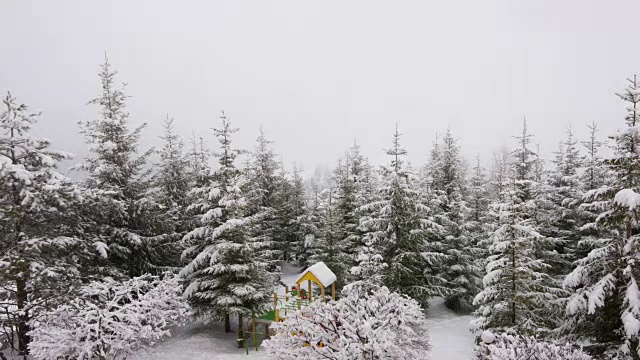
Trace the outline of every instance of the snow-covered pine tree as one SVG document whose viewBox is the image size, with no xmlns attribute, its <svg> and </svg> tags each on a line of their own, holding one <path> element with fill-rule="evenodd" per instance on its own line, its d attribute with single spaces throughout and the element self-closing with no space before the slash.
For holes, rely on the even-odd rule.
<svg viewBox="0 0 640 360">
<path fill-rule="evenodd" d="M 303 267 L 309 265 L 309 260 L 311 255 L 309 249 L 305 246 L 306 230 L 306 226 L 305 222 L 307 209 L 306 202 L 306 194 L 304 180 L 302 176 L 302 170 L 300 166 L 294 162 L 292 176 L 289 200 L 288 201 L 291 208 L 291 220 L 289 232 L 291 234 L 294 256 L 296 264 Z"/>
<path fill-rule="evenodd" d="M 17 103 L 16 99 L 9 93 L 1 100 L 4 108 L 0 111 L 0 305 L 3 315 L 3 330 L 11 346 L 17 345 L 19 353 L 26 355 L 30 339 L 28 335 L 29 327 L 28 322 L 42 312 L 65 301 L 65 295 L 71 294 L 81 281 L 83 261 L 98 253 L 89 249 L 85 242 L 75 237 L 79 214 L 76 210 L 80 204 L 80 193 L 72 181 L 55 170 L 60 161 L 71 158 L 70 154 L 49 149 L 50 141 L 32 135 L 31 131 L 40 114 L 29 111 L 27 105 Z"/>
<path fill-rule="evenodd" d="M 585 194 L 589 192 L 600 188 L 610 183 L 614 175 L 610 169 L 602 164 L 603 159 L 600 150 L 604 143 L 603 141 L 599 140 L 597 124 L 595 122 L 587 126 L 589 130 L 589 139 L 581 143 L 587 155 L 583 158 L 583 167 L 581 170 L 580 179 L 581 191 L 584 197 L 580 200 L 579 209 L 582 220 L 580 224 L 581 228 L 581 240 L 576 248 L 572 248 L 571 261 L 575 261 L 586 257 L 590 251 L 599 246 L 599 239 L 615 236 L 612 230 L 596 226 L 596 219 L 600 215 L 600 211 L 596 208 L 589 206 L 590 200 L 584 198 Z"/>
<path fill-rule="evenodd" d="M 527 131 L 525 121 L 522 134 L 516 138 L 519 145 L 512 155 L 513 162 L 509 182 L 501 186 L 505 189 L 501 195 L 502 201 L 492 204 L 492 215 L 496 222 L 496 230 L 492 233 L 486 274 L 483 280 L 484 289 L 474 298 L 474 303 L 479 306 L 472 324 L 472 330 L 496 330 L 511 333 L 534 334 L 546 333 L 555 327 L 558 315 L 555 300 L 559 294 L 557 284 L 547 272 L 549 270 L 544 258 L 548 249 L 548 241 L 537 232 L 538 225 L 535 221 L 536 199 L 535 165 L 538 160 L 535 152 L 530 149 L 531 135 Z"/>
<path fill-rule="evenodd" d="M 211 168 L 209 163 L 211 155 L 210 151 L 207 147 L 204 138 L 201 136 L 197 138 L 194 133 L 192 138 L 190 141 L 191 145 L 191 149 L 188 153 L 187 156 L 189 164 L 190 176 L 192 182 L 193 182 L 192 186 L 196 188 L 208 185 L 211 180 Z"/>
<path fill-rule="evenodd" d="M 489 205 L 489 196 L 487 186 L 487 178 L 485 169 L 481 164 L 480 158 L 479 154 L 476 158 L 476 163 L 471 172 L 471 175 L 469 180 L 468 199 L 468 206 L 470 210 L 469 217 L 472 235 L 477 239 L 476 243 L 487 236 L 483 225 L 485 222 Z"/>
<path fill-rule="evenodd" d="M 324 262 L 337 277 L 336 287 L 339 292 L 345 284 L 347 267 L 349 263 L 349 259 L 343 251 L 340 224 L 340 214 L 337 207 L 337 187 L 335 178 L 331 179 L 327 189 L 325 189 L 319 194 L 320 200 L 319 208 L 320 212 L 320 218 L 319 235 L 314 242 L 312 263 L 320 262 Z"/>
<path fill-rule="evenodd" d="M 336 185 L 336 212 L 339 219 L 338 234 L 340 241 L 340 246 L 345 256 L 346 264 L 352 264 L 357 255 L 357 229 L 359 220 L 357 212 L 358 206 L 357 202 L 358 184 L 357 176 L 355 172 L 360 171 L 358 163 L 355 168 L 353 162 L 361 160 L 352 158 L 350 152 L 347 152 L 342 161 L 334 171 L 334 177 Z"/>
<path fill-rule="evenodd" d="M 446 204 L 446 194 L 443 188 L 443 146 L 440 142 L 442 138 L 437 134 L 435 140 L 432 145 L 427 163 L 421 169 L 419 175 L 419 201 L 429 210 L 428 217 L 439 226 L 430 228 L 428 243 L 429 251 L 443 254 L 438 267 L 434 264 L 430 270 L 431 274 L 443 275 L 446 270 L 447 259 L 445 241 L 447 230 L 443 225 L 448 222 L 444 209 L 444 204 Z M 442 293 L 441 295 L 449 294 L 450 292 L 447 286 L 447 291 Z M 444 275 L 442 279 L 446 282 Z"/>
<path fill-rule="evenodd" d="M 366 224 L 377 215 L 375 206 L 367 206 L 380 200 L 380 196 L 378 192 L 378 174 L 369 163 L 368 159 L 361 154 L 358 145 L 355 144 L 350 150 L 350 155 L 352 159 L 353 174 L 356 175 L 356 197 L 355 201 L 357 205 L 356 212 L 358 223 L 349 240 L 349 246 L 353 247 L 352 251 L 353 255 L 350 271 L 351 276 L 348 280 L 355 281 L 364 281 L 378 286 L 382 286 L 382 271 L 386 265 L 382 256 L 382 245 L 376 235 L 378 232 L 368 232 Z"/>
<path fill-rule="evenodd" d="M 301 181 L 295 182 L 296 175 L 291 176 L 281 164 L 276 190 L 274 196 L 274 220 L 272 228 L 274 253 L 276 256 L 275 261 L 278 263 L 282 261 L 292 263 L 296 263 L 298 253 L 302 247 L 305 237 L 300 222 L 304 214 L 304 183 Z"/>
<path fill-rule="evenodd" d="M 302 259 L 307 259 L 307 263 L 303 265 L 307 266 L 314 261 L 316 245 L 316 240 L 321 238 L 322 234 L 321 234 L 323 219 L 322 198 L 323 194 L 321 186 L 315 178 L 309 180 L 308 191 L 306 191 L 306 205 L 305 214 L 301 221 L 301 227 L 304 234 L 303 253 Z"/>
<path fill-rule="evenodd" d="M 508 185 L 508 179 L 510 175 L 512 161 L 510 152 L 507 146 L 503 146 L 493 152 L 492 166 L 489 178 L 489 195 L 490 200 L 495 202 L 504 200 L 502 195 L 504 194 L 505 189 Z"/>
<path fill-rule="evenodd" d="M 478 290 L 482 289 L 482 276 L 487 263 L 488 248 L 489 244 L 489 236 L 491 229 L 488 223 L 489 219 L 488 213 L 490 200 L 488 180 L 484 168 L 482 167 L 479 154 L 476 157 L 476 163 L 472 170 L 469 180 L 468 201 L 469 212 L 468 217 L 468 223 L 471 240 L 471 247 L 475 248 L 477 253 L 473 260 L 475 269 L 479 270 L 478 276 L 480 281 Z"/>
<path fill-rule="evenodd" d="M 230 315 L 238 315 L 238 339 L 243 339 L 243 317 L 265 309 L 271 295 L 271 281 L 260 260 L 255 258 L 256 254 L 249 230 L 253 222 L 258 219 L 254 216 L 248 216 L 248 204 L 242 189 L 245 182 L 243 174 L 235 165 L 236 159 L 243 151 L 232 148 L 231 141 L 232 135 L 239 130 L 232 127 L 230 121 L 223 112 L 221 117 L 222 127 L 213 129 L 221 150 L 214 155 L 218 158 L 219 168 L 214 171 L 210 185 L 198 189 L 203 198 L 196 206 L 200 213 L 200 226 L 189 232 L 182 240 L 187 247 L 182 256 L 189 262 L 180 272 L 188 284 L 184 294 L 194 308 L 195 314 L 207 320 L 225 318 L 225 331 L 230 332 Z M 239 340 L 239 347 L 244 342 Z"/>
<path fill-rule="evenodd" d="M 166 234 L 177 239 L 181 238 L 191 226 L 191 218 L 186 210 L 188 206 L 188 194 L 194 182 L 190 169 L 188 155 L 184 153 L 184 142 L 175 131 L 172 118 L 167 117 L 164 121 L 164 134 L 160 137 L 163 141 L 162 148 L 158 151 L 159 161 L 156 166 L 157 170 L 153 178 L 154 195 L 161 206 L 161 211 L 165 220 L 163 225 L 166 229 Z"/>
<path fill-rule="evenodd" d="M 345 260 L 350 268 L 358 265 L 359 252 L 366 242 L 363 238 L 363 231 L 359 228 L 360 218 L 370 216 L 362 207 L 372 201 L 375 197 L 375 180 L 373 176 L 373 171 L 366 158 L 361 152 L 360 147 L 355 141 L 345 154 L 343 161 L 334 171 L 334 177 L 337 187 L 337 210 L 340 221 L 340 230 L 341 246 L 346 256 Z M 354 280 L 348 275 L 347 282 Z"/>
<path fill-rule="evenodd" d="M 366 231 L 365 236 L 373 238 L 382 249 L 382 255 L 387 266 L 383 272 L 383 284 L 393 291 L 407 295 L 418 301 L 422 307 L 428 307 L 428 298 L 445 293 L 444 279 L 434 273 L 444 254 L 433 251 L 431 242 L 432 232 L 440 227 L 429 219 L 429 207 L 420 202 L 416 178 L 408 171 L 404 158 L 407 152 L 400 144 L 400 134 L 396 127 L 392 148 L 385 152 L 391 157 L 390 164 L 382 169 L 383 184 L 380 190 L 381 198 L 363 206 L 364 210 L 372 213 L 371 217 L 361 222 L 362 229 Z"/>
<path fill-rule="evenodd" d="M 247 199 L 249 203 L 250 213 L 254 215 L 260 214 L 260 221 L 256 222 L 252 230 L 252 235 L 254 239 L 258 258 L 263 262 L 275 281 L 278 277 L 280 262 L 282 258 L 282 250 L 274 239 L 278 235 L 274 233 L 277 224 L 276 209 L 279 204 L 278 196 L 282 184 L 282 180 L 280 175 L 281 165 L 277 160 L 277 156 L 272 147 L 273 142 L 267 138 L 266 132 L 261 126 L 255 147 L 251 154 L 250 164 L 247 169 Z"/>
<path fill-rule="evenodd" d="M 151 186 L 150 169 L 145 168 L 151 150 L 139 155 L 137 150 L 140 134 L 144 124 L 131 131 L 128 127 L 129 115 L 126 110 L 126 96 L 122 88 L 117 87 L 115 80 L 116 73 L 106 57 L 99 74 L 101 81 L 101 95 L 89 102 L 100 107 L 100 117 L 80 124 L 86 142 L 90 147 L 90 154 L 79 167 L 89 175 L 86 181 L 88 213 L 92 215 L 93 223 L 85 229 L 92 241 L 102 244 L 115 273 L 126 276 L 135 276 L 150 272 L 164 271 L 167 265 L 175 264 L 175 250 L 167 237 L 157 235 L 161 234 L 161 218 L 158 214 L 159 204 L 155 203 L 149 193 Z"/>
<path fill-rule="evenodd" d="M 541 227 L 540 233 L 546 237 L 554 239 L 554 250 L 558 253 L 550 262 L 552 275 L 564 278 L 571 270 L 571 262 L 578 259 L 572 259 L 581 238 L 580 228 L 584 223 L 582 215 L 583 211 L 578 207 L 582 196 L 582 187 L 579 172 L 582 165 L 582 159 L 572 129 L 568 126 L 565 140 L 560 143 L 559 148 L 555 153 L 554 169 L 547 174 L 545 183 L 541 192 L 540 199 L 542 203 L 539 219 Z"/>
<path fill-rule="evenodd" d="M 611 237 L 604 237 L 592 243 L 595 247 L 586 257 L 576 262 L 576 268 L 565 278 L 564 286 L 573 293 L 567 305 L 568 323 L 565 327 L 570 337 L 581 339 L 608 350 L 609 355 L 618 359 L 640 359 L 640 292 L 638 284 L 640 280 L 640 246 L 638 242 L 638 222 L 640 198 L 640 155 L 637 148 L 640 143 L 640 84 L 634 75 L 623 93 L 617 95 L 627 103 L 626 129 L 613 136 L 615 143 L 615 154 L 600 163 L 605 166 L 615 175 L 610 184 L 606 184 L 597 189 L 587 192 L 585 198 L 593 202 L 585 205 L 590 211 L 599 212 L 596 222 L 597 228 L 611 231 Z"/>
<path fill-rule="evenodd" d="M 309 259 L 304 259 L 300 258 L 306 251 L 304 247 L 305 235 L 304 225 L 302 223 L 305 213 L 305 193 L 304 182 L 300 173 L 301 169 L 294 163 L 293 168 L 293 172 L 290 176 L 283 167 L 281 171 L 275 196 L 276 200 L 275 205 L 275 221 L 273 230 L 275 247 L 280 255 L 279 260 L 300 265 L 308 263 Z"/>
<path fill-rule="evenodd" d="M 444 247 L 447 257 L 442 266 L 442 276 L 446 279 L 450 291 L 445 300 L 446 306 L 456 311 L 470 311 L 473 307 L 472 303 L 475 296 L 481 289 L 481 278 L 482 268 L 478 268 L 476 261 L 482 252 L 471 239 L 469 218 L 470 209 L 467 204 L 467 188 L 464 162 L 460 154 L 460 148 L 449 128 L 444 136 L 442 145 L 440 149 L 440 165 L 435 175 L 432 187 L 439 195 L 440 200 L 438 204 L 441 223 L 444 229 Z"/>
<path fill-rule="evenodd" d="M 603 141 L 599 140 L 598 133 L 599 130 L 595 122 L 587 126 L 589 130 L 589 139 L 581 142 L 586 151 L 586 155 L 584 159 L 584 170 L 582 174 L 582 179 L 583 189 L 586 191 L 597 189 L 603 186 L 611 179 L 612 175 L 607 167 L 602 167 L 602 160 L 603 160 L 600 149 L 604 145 Z"/>
</svg>

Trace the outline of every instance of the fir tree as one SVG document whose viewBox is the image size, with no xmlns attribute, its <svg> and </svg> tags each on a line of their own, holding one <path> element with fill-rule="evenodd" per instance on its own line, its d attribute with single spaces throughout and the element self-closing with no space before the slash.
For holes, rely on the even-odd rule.
<svg viewBox="0 0 640 360">
<path fill-rule="evenodd" d="M 230 315 L 238 315 L 238 339 L 243 338 L 243 317 L 264 309 L 270 297 L 270 283 L 268 275 L 261 262 L 256 259 L 249 230 L 256 217 L 248 216 L 248 204 L 242 189 L 245 181 L 241 171 L 235 167 L 236 158 L 243 152 L 231 147 L 231 137 L 238 129 L 232 127 L 230 122 L 223 112 L 221 117 L 222 127 L 214 129 L 220 150 L 216 155 L 220 167 L 213 173 L 211 184 L 198 190 L 203 200 L 196 206 L 200 212 L 200 226 L 188 233 L 183 240 L 187 246 L 182 256 L 190 262 L 179 272 L 188 282 L 184 295 L 193 304 L 196 314 L 209 320 L 221 318 L 225 318 L 225 331 L 230 332 Z M 238 340 L 240 347 L 244 343 Z"/>
<path fill-rule="evenodd" d="M 478 255 L 478 260 L 483 261 L 485 249 L 483 245 L 488 236 L 488 227 L 487 227 L 489 204 L 489 197 L 487 181 L 485 170 L 481 165 L 479 155 L 476 158 L 476 164 L 472 170 L 471 177 L 469 183 L 468 200 L 469 213 L 468 217 L 469 223 L 469 228 L 474 246 L 482 249 L 482 253 Z M 479 268 L 485 269 L 484 265 Z"/>
<path fill-rule="evenodd" d="M 280 263 L 283 259 L 283 250 L 279 241 L 278 229 L 280 225 L 278 216 L 280 207 L 282 203 L 282 192 L 283 180 L 281 176 L 282 166 L 277 160 L 277 156 L 272 147 L 273 142 L 268 139 L 264 129 L 261 127 L 247 170 L 247 196 L 251 215 L 259 215 L 260 221 L 256 222 L 252 230 L 257 256 L 266 266 L 275 283 L 278 279 L 280 270 Z"/>
<path fill-rule="evenodd" d="M 597 136 L 598 129 L 596 123 L 588 124 L 589 136 L 588 140 L 582 142 L 582 146 L 586 151 L 586 155 L 583 159 L 583 167 L 579 175 L 580 181 L 580 190 L 582 197 L 579 201 L 578 210 L 582 220 L 580 224 L 581 239 L 575 248 L 571 248 L 572 252 L 570 258 L 573 262 L 584 258 L 594 249 L 600 246 L 599 239 L 614 236 L 614 230 L 601 227 L 596 224 L 596 220 L 600 214 L 600 212 L 597 207 L 590 206 L 591 200 L 583 195 L 600 188 L 610 183 L 614 174 L 609 170 L 607 166 L 603 166 L 603 159 L 600 153 L 600 149 L 604 144 Z"/>
<path fill-rule="evenodd" d="M 313 252 L 312 263 L 324 262 L 337 277 L 336 287 L 338 291 L 344 286 L 345 282 L 348 259 L 342 248 L 342 243 L 339 212 L 337 206 L 336 184 L 332 180 L 329 184 L 329 188 L 324 190 L 319 194 L 320 200 L 319 206 L 320 212 L 320 219 L 319 236 L 315 239 Z"/>
<path fill-rule="evenodd" d="M 593 202 L 585 206 L 591 211 L 599 213 L 594 226 L 607 232 L 611 237 L 600 238 L 592 243 L 595 247 L 586 257 L 576 262 L 576 268 L 566 277 L 564 285 L 572 294 L 567 305 L 568 324 L 564 328 L 569 336 L 584 340 L 608 350 L 611 357 L 640 359 L 640 291 L 638 285 L 639 280 L 640 248 L 638 244 L 638 205 L 640 201 L 640 156 L 638 152 L 640 137 L 637 126 L 640 121 L 640 85 L 635 76 L 623 93 L 617 95 L 627 103 L 626 129 L 613 137 L 615 144 L 615 155 L 601 162 L 615 175 L 610 184 L 606 184 L 599 188 L 588 192 L 585 197 Z"/>
<path fill-rule="evenodd" d="M 444 243 L 447 258 L 442 267 L 443 276 L 447 281 L 451 293 L 445 298 L 445 304 L 455 311 L 471 311 L 473 298 L 480 291 L 481 285 L 480 274 L 482 269 L 476 267 L 476 260 L 481 253 L 472 240 L 468 218 L 470 210 L 467 204 L 467 185 L 465 179 L 465 170 L 459 147 L 450 130 L 448 130 L 443 139 L 440 158 L 440 164 L 432 185 L 434 189 L 440 196 L 439 206 L 440 220 L 445 232 Z"/>
<path fill-rule="evenodd" d="M 610 175 L 607 168 L 602 166 L 602 157 L 599 151 L 604 144 L 597 136 L 598 130 L 597 124 L 594 122 L 587 126 L 589 130 L 589 139 L 582 142 L 582 145 L 585 149 L 587 154 L 584 160 L 584 170 L 581 183 L 585 192 L 588 191 L 600 188 L 608 182 Z"/>
<path fill-rule="evenodd" d="M 501 185 L 504 190 L 500 197 L 502 201 L 492 204 L 492 215 L 496 222 L 496 230 L 492 233 L 486 274 L 483 280 L 484 289 L 474 298 L 474 303 L 479 306 L 472 324 L 473 330 L 499 330 L 513 333 L 534 334 L 546 333 L 554 328 L 558 316 L 554 302 L 559 295 L 557 285 L 547 272 L 549 269 L 544 257 L 548 249 L 548 242 L 538 231 L 538 225 L 535 220 L 537 183 L 535 181 L 536 175 L 534 171 L 538 161 L 536 153 L 530 149 L 531 135 L 527 132 L 526 121 L 521 136 L 516 137 L 520 146 L 512 154 L 513 163 L 508 183 Z"/>
<path fill-rule="evenodd" d="M 307 208 L 306 205 L 306 197 L 304 181 L 301 172 L 302 170 L 298 164 L 294 163 L 293 168 L 292 179 L 290 191 L 289 204 L 291 208 L 291 217 L 290 232 L 293 239 L 293 246 L 296 263 L 301 266 L 307 266 L 309 263 L 309 256 L 308 249 L 305 245 L 306 231 L 305 217 Z"/>
<path fill-rule="evenodd" d="M 581 238 L 580 228 L 583 224 L 582 210 L 578 207 L 582 196 L 582 187 L 579 175 L 579 171 L 582 165 L 582 158 L 577 147 L 577 142 L 574 138 L 571 127 L 568 127 L 565 140 L 561 142 L 553 162 L 555 166 L 554 170 L 549 173 L 541 195 L 541 200 L 544 204 L 542 210 L 541 223 L 542 227 L 541 232 L 544 236 L 554 239 L 554 249 L 558 255 L 551 264 L 554 276 L 564 276 L 571 270 L 570 265 L 573 260 L 573 254 L 578 246 Z"/>
<path fill-rule="evenodd" d="M 386 152 L 391 158 L 390 165 L 383 169 L 384 184 L 381 189 L 381 199 L 364 206 L 365 210 L 371 211 L 372 217 L 361 222 L 361 227 L 367 231 L 366 236 L 375 239 L 382 249 L 382 255 L 387 266 L 383 272 L 383 282 L 389 289 L 412 297 L 426 308 L 429 298 L 446 292 L 443 279 L 434 272 L 443 255 L 432 250 L 429 240 L 433 230 L 439 227 L 429 219 L 429 209 L 420 202 L 415 178 L 406 168 L 404 157 L 408 152 L 400 146 L 400 134 L 396 129 L 393 139 L 393 147 Z"/>
<path fill-rule="evenodd" d="M 510 175 L 511 165 L 511 155 L 507 146 L 503 146 L 495 151 L 493 155 L 492 167 L 489 179 L 489 190 L 490 200 L 495 201 L 499 201 L 503 200 L 501 197 L 509 183 L 508 179 Z"/>
<path fill-rule="evenodd" d="M 93 240 L 105 244 L 104 248 L 109 256 L 108 260 L 116 272 L 127 276 L 135 276 L 150 272 L 164 271 L 166 265 L 173 262 L 174 248 L 167 238 L 161 235 L 162 224 L 158 212 L 159 204 L 153 202 L 149 194 L 151 183 L 149 172 L 145 167 L 151 149 L 139 156 L 137 151 L 140 134 L 145 125 L 138 127 L 131 132 L 128 128 L 128 116 L 125 101 L 127 97 L 122 89 L 117 87 L 115 83 L 116 72 L 112 70 L 109 61 L 105 58 L 100 75 L 102 86 L 102 94 L 89 103 L 99 105 L 101 112 L 99 118 L 81 124 L 82 133 L 90 147 L 91 153 L 79 167 L 89 174 L 86 182 L 89 212 L 93 217 L 93 224 L 87 228 L 88 234 Z"/>
<path fill-rule="evenodd" d="M 167 117 L 164 121 L 164 135 L 160 137 L 164 142 L 162 147 L 158 152 L 160 160 L 157 166 L 157 171 L 154 177 L 155 196 L 157 197 L 157 201 L 161 206 L 161 210 L 166 219 L 167 230 L 169 234 L 180 234 L 189 229 L 191 220 L 187 210 L 189 200 L 187 195 L 194 182 L 190 171 L 188 155 L 184 153 L 184 144 L 181 138 L 175 132 L 173 124 L 174 120 Z"/>
<path fill-rule="evenodd" d="M 83 279 L 83 260 L 89 260 L 96 252 L 83 241 L 76 237 L 79 213 L 75 211 L 80 204 L 80 192 L 70 180 L 55 170 L 60 161 L 71 158 L 70 154 L 49 149 L 50 141 L 32 135 L 31 131 L 40 114 L 29 111 L 26 105 L 17 103 L 15 99 L 9 92 L 2 101 L 5 108 L 0 112 L 0 251 L 0 294 L 3 313 L 3 328 L 12 347 L 17 343 L 19 353 L 27 356 L 29 340 L 29 321 L 41 313 L 65 301 L 65 295 L 71 294 Z"/>
</svg>

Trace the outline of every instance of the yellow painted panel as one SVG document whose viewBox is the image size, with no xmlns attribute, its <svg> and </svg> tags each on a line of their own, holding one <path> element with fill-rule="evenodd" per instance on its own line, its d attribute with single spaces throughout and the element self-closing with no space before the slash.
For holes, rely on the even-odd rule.
<svg viewBox="0 0 640 360">
<path fill-rule="evenodd" d="M 310 272 L 307 272 L 297 283 L 298 286 L 297 286 L 299 289 L 299 286 L 302 282 L 307 281 L 312 281 L 321 287 L 323 286 L 321 282 Z"/>
</svg>

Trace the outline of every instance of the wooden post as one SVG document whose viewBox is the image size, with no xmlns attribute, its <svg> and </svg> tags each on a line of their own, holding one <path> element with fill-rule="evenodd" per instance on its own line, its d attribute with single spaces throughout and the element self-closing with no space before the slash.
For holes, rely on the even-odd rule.
<svg viewBox="0 0 640 360">
<path fill-rule="evenodd" d="M 312 300 L 312 285 L 311 280 L 308 280 L 308 302 L 310 303 Z"/>
<path fill-rule="evenodd" d="M 334 282 L 331 287 L 332 295 L 332 300 L 336 301 L 336 286 L 335 282 Z"/>
<path fill-rule="evenodd" d="M 285 302 L 288 302 L 289 300 L 289 289 L 287 285 L 285 285 Z"/>
<path fill-rule="evenodd" d="M 324 286 L 322 286 L 320 287 L 321 291 L 321 296 L 322 302 L 326 302 L 325 294 L 325 290 Z"/>
<path fill-rule="evenodd" d="M 242 348 L 245 347 L 245 337 L 243 323 L 243 317 L 242 313 L 238 313 L 237 337 L 237 342 L 238 348 Z"/>
<path fill-rule="evenodd" d="M 274 322 L 279 322 L 279 309 L 276 308 L 275 311 Z"/>
<path fill-rule="evenodd" d="M 297 300 L 297 305 L 299 311 L 301 308 L 301 300 L 299 297 Z"/>
<path fill-rule="evenodd" d="M 268 323 L 264 323 L 264 339 L 266 339 L 270 338 L 269 331 L 269 325 Z"/>
<path fill-rule="evenodd" d="M 256 334 L 256 328 L 255 315 L 253 311 L 252 312 L 252 326 L 253 342 L 253 346 L 256 347 L 257 347 Z"/>
</svg>

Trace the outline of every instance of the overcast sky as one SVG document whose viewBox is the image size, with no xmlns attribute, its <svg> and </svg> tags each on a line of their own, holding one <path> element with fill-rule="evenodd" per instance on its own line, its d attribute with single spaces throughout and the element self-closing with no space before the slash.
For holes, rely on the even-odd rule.
<svg viewBox="0 0 640 360">
<path fill-rule="evenodd" d="M 36 131 L 52 140 L 56 148 L 83 155 L 85 148 L 76 122 L 97 117 L 97 109 L 85 103 L 99 93 L 98 69 L 106 51 L 121 80 L 127 83 L 132 124 L 149 123 L 142 140 L 144 147 L 157 145 L 165 113 L 174 118 L 180 135 L 205 134 L 213 142 L 209 129 L 217 125 L 219 112 L 222 108 L 241 130 L 236 145 L 251 149 L 262 123 L 285 162 L 299 161 L 308 171 L 320 163 L 332 165 L 355 138 L 374 162 L 381 163 L 397 121 L 412 161 L 422 163 L 436 134 L 450 126 L 469 158 L 478 153 L 486 159 L 497 146 L 511 142 L 525 116 L 544 153 L 552 152 L 570 123 L 580 137 L 586 135 L 585 123 L 598 122 L 603 136 L 623 126 L 624 104 L 613 94 L 625 85 L 625 78 L 640 71 L 639 21 L 640 1 L 494 1 L 490 0 L 442 1 L 50 1 L 1 0 L 0 5 L 0 92 L 10 90 L 22 101 L 44 112 Z"/>
</svg>

